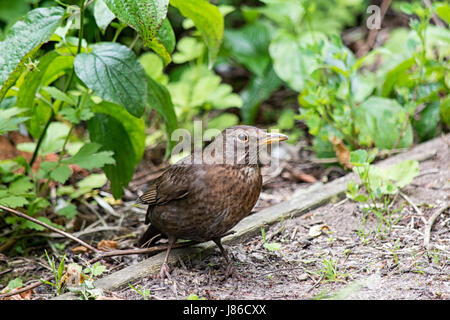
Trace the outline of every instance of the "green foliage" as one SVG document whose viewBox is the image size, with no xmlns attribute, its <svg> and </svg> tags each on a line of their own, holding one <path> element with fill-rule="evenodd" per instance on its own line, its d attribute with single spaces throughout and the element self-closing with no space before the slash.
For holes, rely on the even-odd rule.
<svg viewBox="0 0 450 320">
<path fill-rule="evenodd" d="M 400 219 L 400 217 L 394 218 L 394 214 L 400 211 L 400 209 L 390 209 L 394 200 L 392 196 L 398 193 L 400 189 L 404 187 L 412 181 L 419 174 L 418 161 L 409 160 L 403 161 L 387 168 L 379 168 L 369 164 L 375 159 L 375 153 L 370 154 L 364 150 L 357 150 L 350 153 L 350 162 L 354 166 L 353 170 L 357 173 L 365 189 L 365 193 L 360 192 L 360 187 L 355 181 L 350 181 L 347 187 L 347 197 L 357 202 L 366 203 L 371 203 L 368 207 L 364 209 L 363 217 L 363 224 L 365 224 L 367 214 L 371 212 L 376 216 L 379 231 L 383 225 L 387 227 L 387 231 L 391 230 L 392 225 L 396 224 Z M 365 231 L 359 231 L 364 238 L 366 237 Z M 378 205 L 380 201 L 382 205 Z"/>
<path fill-rule="evenodd" d="M 145 99 L 147 88 L 144 70 L 137 60 L 133 52 L 125 46 L 113 43 L 102 43 L 94 46 L 93 50 L 89 53 L 82 53 L 77 55 L 74 61 L 74 68 L 77 75 L 88 87 L 105 100 L 119 104 L 123 106 L 133 115 L 137 117 L 141 116 L 144 110 L 146 103 Z"/>
<path fill-rule="evenodd" d="M 197 29 L 199 30 L 208 48 L 209 66 L 212 67 L 219 51 L 223 36 L 224 24 L 222 15 L 217 7 L 211 4 L 206 0 L 170 0 L 170 4 L 178 9 L 182 15 L 192 20 Z"/>
<path fill-rule="evenodd" d="M 58 7 L 52 7 L 50 8 L 38 8 L 31 11 L 21 20 L 16 23 L 9 29 L 5 40 L 0 43 L 0 99 L 2 99 L 8 90 L 15 82 L 26 67 L 25 63 L 33 56 L 41 45 L 49 39 L 61 22 L 63 16 L 64 10 Z"/>
<path fill-rule="evenodd" d="M 50 258 L 46 250 L 45 252 L 45 256 L 46 254 L 47 261 L 53 273 L 54 277 L 54 282 L 48 281 L 41 279 L 42 282 L 55 288 L 57 296 L 63 293 L 63 283 L 62 278 L 64 270 L 65 265 L 64 261 L 66 257 L 66 255 L 64 255 L 57 267 L 54 257 Z"/>
</svg>

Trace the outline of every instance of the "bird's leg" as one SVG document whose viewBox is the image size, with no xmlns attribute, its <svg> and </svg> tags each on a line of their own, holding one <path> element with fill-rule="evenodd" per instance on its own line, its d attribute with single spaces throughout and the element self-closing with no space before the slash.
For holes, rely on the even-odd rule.
<svg viewBox="0 0 450 320">
<path fill-rule="evenodd" d="M 223 247 L 221 242 L 221 238 L 215 238 L 213 240 L 218 247 L 225 259 L 227 263 L 226 277 L 229 277 L 230 275 L 234 275 L 234 269 L 230 259 L 229 259 L 228 255 L 226 251 Z"/>
<path fill-rule="evenodd" d="M 162 263 L 161 269 L 159 275 L 159 277 L 162 281 L 165 277 L 168 279 L 170 279 L 170 275 L 169 271 L 170 271 L 168 264 L 168 260 L 170 252 L 176 240 L 176 238 L 172 236 L 169 236 L 168 239 L 168 246 L 163 264 Z"/>
</svg>

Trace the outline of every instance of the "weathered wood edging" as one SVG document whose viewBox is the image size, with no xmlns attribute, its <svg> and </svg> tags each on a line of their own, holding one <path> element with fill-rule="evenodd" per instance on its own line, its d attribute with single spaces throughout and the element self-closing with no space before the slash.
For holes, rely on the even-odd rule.
<svg viewBox="0 0 450 320">
<path fill-rule="evenodd" d="M 250 237 L 260 232 L 261 227 L 269 225 L 278 222 L 283 218 L 289 218 L 301 215 L 326 203 L 331 199 L 343 195 L 347 187 L 348 182 L 356 177 L 354 173 L 350 173 L 345 176 L 325 184 L 317 183 L 297 193 L 290 199 L 268 208 L 262 210 L 244 219 L 236 226 L 233 229 L 235 233 L 224 238 L 222 242 L 228 244 Z M 164 251 L 145 260 L 104 277 L 94 282 L 95 287 L 107 290 L 112 290 L 117 289 L 142 277 L 158 273 L 164 259 L 165 253 Z M 407 160 L 425 161 L 433 157 L 439 149 L 448 148 L 448 144 L 443 139 L 450 140 L 450 133 L 419 145 L 408 151 L 377 163 L 376 167 L 385 167 Z M 215 244 L 211 241 L 185 248 L 180 248 L 172 250 L 169 260 L 169 264 L 175 264 L 180 258 L 184 259 L 190 256 L 194 256 L 200 253 L 205 257 L 215 250 Z M 67 293 L 53 298 L 58 300 L 67 299 L 78 299 L 73 293 Z"/>
</svg>

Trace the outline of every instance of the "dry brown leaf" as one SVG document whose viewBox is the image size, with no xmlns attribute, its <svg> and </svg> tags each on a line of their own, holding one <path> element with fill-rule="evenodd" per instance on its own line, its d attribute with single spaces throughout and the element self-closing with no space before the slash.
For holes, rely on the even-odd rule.
<svg viewBox="0 0 450 320">
<path fill-rule="evenodd" d="M 350 162 L 350 152 L 345 145 L 342 140 L 334 136 L 330 136 L 330 142 L 333 144 L 333 148 L 336 154 L 339 163 L 346 169 L 351 169 L 354 167 L 353 166 Z"/>
<path fill-rule="evenodd" d="M 81 267 L 75 264 L 69 264 L 67 267 L 65 272 L 61 278 L 61 283 L 65 283 L 68 287 L 76 287 L 82 284 L 87 278 L 81 271 Z"/>
<path fill-rule="evenodd" d="M 97 247 L 99 250 L 104 251 L 109 251 L 117 249 L 118 244 L 117 241 L 111 240 L 102 240 L 98 243 Z"/>
<path fill-rule="evenodd" d="M 328 226 L 324 224 L 319 224 L 321 225 L 316 225 L 312 226 L 309 230 L 309 236 L 314 238 L 319 236 L 321 235 L 323 230 L 330 230 L 329 226 Z"/>
<path fill-rule="evenodd" d="M 34 293 L 35 292 L 31 289 L 24 292 L 17 294 L 4 298 L 4 300 L 31 300 L 31 298 Z M 3 291 L 0 293 L 4 293 L 7 291 Z M 15 288 L 18 289 L 20 288 Z M 6 287 L 5 289 L 7 289 Z"/>
<path fill-rule="evenodd" d="M 86 247 L 82 246 L 78 246 L 73 248 L 70 250 L 74 253 L 84 253 L 88 252 L 88 249 Z"/>
</svg>

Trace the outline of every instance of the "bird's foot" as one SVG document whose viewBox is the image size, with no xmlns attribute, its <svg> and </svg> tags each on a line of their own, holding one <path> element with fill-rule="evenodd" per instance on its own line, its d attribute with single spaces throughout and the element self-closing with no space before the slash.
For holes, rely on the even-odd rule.
<svg viewBox="0 0 450 320">
<path fill-rule="evenodd" d="M 167 263 L 163 263 L 161 267 L 160 272 L 157 276 L 156 278 L 158 278 L 162 281 L 160 282 L 164 282 L 164 280 L 166 277 L 169 281 L 172 280 L 170 275 L 170 271 L 169 267 Z"/>
</svg>

